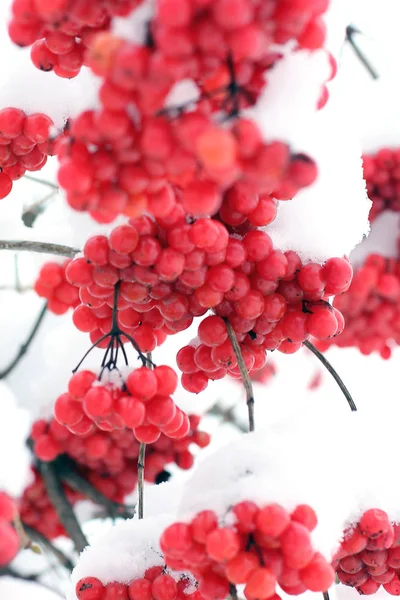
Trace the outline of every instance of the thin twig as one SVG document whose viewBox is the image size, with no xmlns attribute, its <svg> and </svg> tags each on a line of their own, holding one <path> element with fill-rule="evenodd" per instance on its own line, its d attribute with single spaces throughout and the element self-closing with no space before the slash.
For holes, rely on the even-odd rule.
<svg viewBox="0 0 400 600">
<path fill-rule="evenodd" d="M 357 411 L 357 407 L 350 393 L 342 380 L 337 372 L 330 363 L 320 351 L 308 340 L 307 340 L 302 343 L 306 347 L 316 356 L 327 370 L 332 376 L 335 380 L 345 397 L 352 411 Z"/>
<path fill-rule="evenodd" d="M 138 460 L 138 518 L 142 519 L 144 515 L 144 475 L 145 463 L 146 443 L 140 443 L 140 446 Z"/>
<path fill-rule="evenodd" d="M 135 508 L 126 506 L 117 502 L 115 502 L 106 497 L 73 469 L 72 464 L 62 463 L 61 467 L 58 470 L 60 478 L 73 489 L 81 493 L 97 504 L 106 508 L 108 515 L 113 518 L 119 517 L 121 518 L 128 519 L 133 517 L 135 513 Z"/>
<path fill-rule="evenodd" d="M 244 433 L 248 431 L 247 427 L 241 424 L 235 417 L 234 412 L 234 408 L 232 407 L 228 409 L 224 409 L 218 405 L 214 405 L 206 414 L 220 417 L 223 422 L 232 424 L 235 427 L 240 431 Z"/>
<path fill-rule="evenodd" d="M 53 545 L 50 540 L 41 533 L 35 529 L 23 523 L 24 528 L 28 535 L 40 545 L 46 549 L 57 558 L 58 562 L 68 570 L 72 572 L 74 565 L 70 559 L 60 550 Z"/>
<path fill-rule="evenodd" d="M 50 254 L 72 258 L 81 251 L 80 250 L 69 246 L 61 245 L 52 243 L 17 240 L 0 240 L 0 250 L 29 251 L 40 253 Z"/>
<path fill-rule="evenodd" d="M 43 213 L 45 209 L 45 204 L 54 197 L 55 197 L 58 192 L 58 189 L 53 189 L 51 192 L 36 202 L 27 207 L 24 211 L 22 215 L 22 221 L 26 227 L 32 228 L 35 222 L 39 215 Z"/>
<path fill-rule="evenodd" d="M 372 78 L 375 80 L 379 79 L 379 75 L 378 73 L 371 64 L 365 55 L 361 50 L 357 44 L 354 39 L 354 34 L 361 33 L 358 29 L 351 25 L 346 28 L 346 40 L 348 41 L 356 55 L 362 64 L 366 69 Z"/>
<path fill-rule="evenodd" d="M 226 324 L 229 339 L 233 348 L 238 365 L 241 375 L 246 394 L 246 398 L 248 409 L 249 431 L 251 432 L 255 430 L 254 408 L 254 396 L 252 384 L 248 371 L 244 362 L 240 346 L 233 328 L 228 319 L 224 319 Z"/>
<path fill-rule="evenodd" d="M 58 185 L 54 183 L 44 179 L 25 174 L 24 177 L 26 179 L 46 186 L 51 188 L 55 190 L 56 190 L 60 189 Z"/>
<path fill-rule="evenodd" d="M 323 596 L 324 600 L 330 600 L 330 597 L 328 591 L 324 592 L 323 591 Z"/>
<path fill-rule="evenodd" d="M 0 372 L 0 379 L 7 377 L 14 369 L 27 352 L 37 333 L 44 318 L 46 314 L 47 308 L 47 303 L 45 303 L 42 308 L 27 339 L 25 343 L 21 346 L 17 355 L 8 366 L 4 370 Z"/>
<path fill-rule="evenodd" d="M 56 467 L 51 463 L 46 463 L 39 460 L 38 467 L 43 478 L 49 498 L 57 512 L 59 518 L 66 531 L 73 542 L 77 552 L 81 553 L 88 544 L 88 542 L 81 528 L 71 505 L 66 497 L 61 483 L 58 477 Z"/>
</svg>

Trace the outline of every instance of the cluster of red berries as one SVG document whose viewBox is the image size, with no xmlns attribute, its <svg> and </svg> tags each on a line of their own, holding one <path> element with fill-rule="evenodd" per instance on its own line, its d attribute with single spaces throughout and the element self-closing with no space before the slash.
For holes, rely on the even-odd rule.
<svg viewBox="0 0 400 600">
<path fill-rule="evenodd" d="M 60 536 L 69 536 L 61 523 L 57 512 L 50 500 L 45 484 L 41 476 L 37 470 L 33 470 L 34 480 L 25 489 L 19 501 L 20 516 L 22 523 L 34 528 L 48 539 L 54 539 Z M 63 483 L 62 485 L 64 493 L 68 501 L 73 505 L 80 500 L 85 499 L 82 495 Z"/>
<path fill-rule="evenodd" d="M 162 535 L 160 543 L 167 565 L 173 569 L 189 571 L 199 582 L 199 591 L 206 600 L 222 600 L 228 597 L 231 585 L 244 585 L 244 595 L 247 600 L 279 599 L 276 593 L 277 583 L 285 593 L 297 595 L 307 591 L 326 591 L 334 581 L 334 570 L 321 554 L 313 550 L 310 533 L 318 523 L 315 513 L 309 505 L 299 505 L 291 515 L 281 506 L 275 503 L 260 508 L 254 502 L 244 501 L 233 506 L 226 526 L 220 525 L 217 514 L 211 510 L 200 511 L 190 523 L 178 522 L 168 527 Z"/>
<path fill-rule="evenodd" d="M 371 254 L 366 259 L 361 267 L 356 270 L 349 290 L 344 294 L 335 298 L 333 305 L 342 312 L 346 322 L 346 326 L 343 333 L 337 338 L 319 344 L 323 350 L 333 344 L 342 347 L 358 347 L 362 354 L 368 355 L 374 352 L 378 352 L 384 360 L 391 357 L 391 347 L 393 343 L 400 344 L 400 262 L 396 259 L 389 259 L 377 254 Z"/>
<path fill-rule="evenodd" d="M 109 28 L 111 17 L 126 15 L 142 1 L 140 0 L 13 0 L 12 9 L 12 17 L 8 27 L 9 35 L 12 41 L 19 46 L 28 46 L 32 45 L 31 56 L 33 64 L 42 71 L 54 71 L 59 77 L 72 78 L 79 74 L 81 68 L 84 63 L 84 54 L 86 47 L 90 46 L 94 36 L 100 31 Z"/>
<path fill-rule="evenodd" d="M 155 566 L 146 570 L 143 577 L 135 579 L 128 584 L 117 582 L 112 582 L 104 585 L 99 579 L 92 577 L 85 577 L 78 581 L 76 585 L 75 592 L 78 600 L 190 600 L 202 600 L 202 596 L 196 589 L 191 580 L 184 576 L 173 577 L 165 567 Z"/>
<path fill-rule="evenodd" d="M 177 203 L 183 205 L 187 214 L 195 217 L 215 215 L 219 210 L 222 221 L 234 226 L 247 221 L 257 226 L 269 224 L 275 215 L 275 203 L 270 196 L 284 200 L 292 198 L 300 189 L 313 183 L 318 175 L 315 163 L 305 154 L 292 154 L 288 145 L 279 141 L 265 143 L 261 132 L 252 120 L 239 118 L 241 108 L 254 103 L 265 84 L 265 72 L 282 56 L 270 47 L 277 41 L 296 39 L 300 46 L 314 51 L 324 44 L 325 29 L 319 17 L 327 10 L 328 0 L 302 2 L 289 7 L 286 0 L 273 0 L 267 5 L 259 0 L 219 0 L 215 4 L 186 0 L 158 0 L 149 28 L 147 44 L 142 46 L 116 38 L 108 32 L 95 35 L 86 62 L 103 81 L 99 91 L 99 109 L 82 112 L 71 124 L 70 139 L 64 140 L 58 151 L 60 162 L 59 183 L 66 190 L 68 203 L 76 210 L 87 211 L 99 222 L 110 222 L 119 214 L 134 216 L 145 211 L 162 218 L 171 216 Z M 188 106 L 166 109 L 165 102 L 174 85 L 189 78 L 199 87 L 200 97 L 194 98 L 195 108 L 189 111 Z M 235 120 L 221 124 L 215 117 L 222 113 Z M 332 58 L 332 77 L 335 70 Z"/>
<path fill-rule="evenodd" d="M 387 592 L 392 595 L 400 595 L 400 525 L 390 523 L 388 516 L 382 509 L 370 509 L 365 512 L 358 523 L 347 531 L 333 562 L 338 577 L 341 583 L 356 588 L 361 595 L 371 595 L 377 592 L 382 585 Z"/>
<path fill-rule="evenodd" d="M 4 566 L 11 562 L 18 552 L 20 548 L 20 542 L 18 534 L 12 524 L 17 514 L 17 508 L 13 500 L 4 492 L 0 492 L 0 566 Z"/>
<path fill-rule="evenodd" d="M 109 377 L 102 381 L 95 373 L 87 370 L 79 371 L 72 376 L 68 385 L 68 391 L 57 398 L 54 408 L 55 419 L 61 424 L 65 425 L 70 432 L 79 435 L 91 432 L 96 424 L 99 429 L 105 431 L 127 428 L 132 429 L 137 440 L 144 443 L 154 443 L 162 434 L 175 439 L 185 438 L 190 430 L 189 418 L 174 402 L 171 396 L 176 390 L 177 376 L 174 370 L 167 366 L 157 366 L 153 371 L 143 366 L 123 376 L 114 370 L 109 373 Z M 37 440 L 36 453 L 40 456 L 39 446 L 42 446 L 43 440 Z"/>
<path fill-rule="evenodd" d="M 387 209 L 398 212 L 400 209 L 400 149 L 395 149 L 384 148 L 373 154 L 364 155 L 363 159 L 364 177 L 366 181 L 368 194 L 373 203 L 370 213 L 370 221 L 372 221 L 382 212 Z"/>
<path fill-rule="evenodd" d="M 47 305 L 49 310 L 53 313 L 59 315 L 64 314 L 70 308 L 75 308 L 80 302 L 78 289 L 69 283 L 66 278 L 65 272 L 66 268 L 70 262 L 70 259 L 61 264 L 53 262 L 48 262 L 43 265 L 40 271 L 37 279 L 34 285 L 34 290 L 39 296 L 47 299 Z"/>
<path fill-rule="evenodd" d="M 251 120 L 239 119 L 229 128 L 215 124 L 205 106 L 173 119 L 162 115 L 144 118 L 138 131 L 127 108 L 123 109 L 124 97 L 114 90 L 112 98 L 106 97 L 100 110 L 83 112 L 72 123 L 68 138 L 63 139 L 57 149 L 60 165 L 58 176 L 59 183 L 66 190 L 68 204 L 76 210 L 89 212 L 94 219 L 100 222 L 110 222 L 120 214 L 135 216 L 145 211 L 159 218 L 171 219 L 176 211 L 176 205 L 182 205 L 186 214 L 196 217 L 219 215 L 222 221 L 233 227 L 248 221 L 250 226 L 267 226 L 276 216 L 276 204 L 270 195 L 282 200 L 290 199 L 302 188 L 312 184 L 317 176 L 317 166 L 307 155 L 291 154 L 289 146 L 282 142 L 265 143 L 257 126 Z"/>
<path fill-rule="evenodd" d="M 0 110 L 0 199 L 5 198 L 12 191 L 13 181 L 20 179 L 27 171 L 39 171 L 47 163 L 47 156 L 54 154 L 54 142 L 50 137 L 50 130 L 54 123 L 47 115 L 40 113 L 26 115 L 22 110 L 10 107 Z"/>
<path fill-rule="evenodd" d="M 92 424 L 90 431 L 77 433 L 60 424 L 55 418 L 49 422 L 42 420 L 36 421 L 32 428 L 31 435 L 35 455 L 42 460 L 52 460 L 61 454 L 65 455 L 75 463 L 78 473 L 106 497 L 116 502 L 123 502 L 125 497 L 134 491 L 137 484 L 137 464 L 140 445 L 132 430 L 124 428 L 105 431 Z M 210 435 L 198 429 L 201 418 L 191 414 L 189 418 L 190 430 L 186 436 L 180 439 L 173 439 L 163 434 L 154 442 L 147 445 L 146 456 L 145 480 L 150 483 L 160 483 L 169 479 L 168 466 L 174 464 L 184 470 L 192 467 L 194 459 L 189 447 L 193 445 L 203 448 L 210 443 Z M 39 473 L 35 471 L 35 479 L 25 490 L 20 502 L 21 517 L 24 522 L 40 531 L 51 540 L 66 533 L 48 496 L 45 485 Z M 85 497 L 73 490 L 67 485 L 63 484 L 65 494 L 72 505 Z"/>
<path fill-rule="evenodd" d="M 311 334 L 318 339 L 328 339 L 343 330 L 342 314 L 325 300 L 348 289 L 353 271 L 347 259 L 331 258 L 322 266 L 312 263 L 304 265 L 294 251 L 283 253 L 273 249 L 272 241 L 266 232 L 253 229 L 243 236 L 230 236 L 227 229 L 219 220 L 203 218 L 191 223 L 186 223 L 184 213 L 177 209 L 173 223 L 147 217 L 140 217 L 114 229 L 109 237 L 95 236 L 86 241 L 83 256 L 73 260 L 65 270 L 69 283 L 79 286 L 82 304 L 75 309 L 73 317 L 76 328 L 90 333 L 93 343 L 111 331 L 113 307 L 117 297 L 117 320 L 122 331 L 134 337 L 142 352 L 149 352 L 168 335 L 188 328 L 195 317 L 204 316 L 210 308 L 218 314 L 204 318 L 199 327 L 199 345 L 186 347 L 178 356 L 179 365 L 184 373 L 183 382 L 185 388 L 196 393 L 204 389 L 209 379 L 218 379 L 228 374 L 240 376 L 236 360 L 223 317 L 229 320 L 241 345 L 248 371 L 261 369 L 265 363 L 265 350 L 296 351 Z"/>
</svg>

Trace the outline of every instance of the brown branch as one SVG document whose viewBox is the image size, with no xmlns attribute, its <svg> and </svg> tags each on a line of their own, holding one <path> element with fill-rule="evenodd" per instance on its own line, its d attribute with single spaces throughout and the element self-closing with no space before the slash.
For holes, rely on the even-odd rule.
<svg viewBox="0 0 400 600">
<path fill-rule="evenodd" d="M 58 477 L 54 464 L 38 461 L 38 468 L 43 478 L 49 498 L 57 512 L 59 518 L 66 531 L 73 542 L 77 552 L 81 553 L 88 544 L 88 542 L 81 528 L 71 505 L 66 497 L 61 483 Z"/>
<path fill-rule="evenodd" d="M 73 469 L 72 465 L 62 463 L 59 473 L 60 478 L 73 489 L 83 494 L 96 504 L 104 507 L 110 517 L 114 518 L 118 517 L 126 519 L 132 518 L 135 513 L 135 508 L 113 501 L 106 497 Z"/>
<path fill-rule="evenodd" d="M 14 369 L 25 355 L 34 339 L 46 314 L 47 308 L 47 303 L 45 303 L 42 308 L 26 341 L 20 348 L 19 352 L 17 354 L 10 364 L 4 370 L 0 372 L 0 379 L 7 377 Z"/>
<path fill-rule="evenodd" d="M 81 250 L 74 248 L 68 246 L 50 243 L 30 241 L 14 240 L 0 240 L 0 250 L 25 251 L 29 251 L 39 253 L 51 254 L 61 256 L 72 258 L 76 256 Z"/>
<path fill-rule="evenodd" d="M 53 545 L 49 539 L 48 539 L 41 533 L 35 529 L 25 524 L 23 524 L 25 530 L 27 534 L 41 546 L 47 550 L 56 557 L 59 563 L 68 570 L 72 572 L 74 565 L 70 559 L 60 550 Z"/>
<path fill-rule="evenodd" d="M 350 393 L 342 380 L 337 372 L 330 363 L 320 351 L 308 340 L 307 340 L 302 343 L 306 347 L 316 356 L 326 369 L 332 376 L 335 380 L 341 390 L 347 401 L 351 410 L 353 411 L 357 411 L 357 407 Z"/>
<path fill-rule="evenodd" d="M 240 346 L 233 328 L 226 317 L 225 320 L 229 339 L 233 348 L 238 365 L 241 375 L 246 394 L 246 398 L 248 410 L 249 430 L 251 432 L 255 430 L 254 407 L 254 396 L 252 384 L 248 371 L 244 362 Z"/>
<path fill-rule="evenodd" d="M 141 442 L 140 446 L 138 460 L 138 518 L 142 519 L 144 515 L 144 476 L 145 462 L 146 444 Z"/>
</svg>

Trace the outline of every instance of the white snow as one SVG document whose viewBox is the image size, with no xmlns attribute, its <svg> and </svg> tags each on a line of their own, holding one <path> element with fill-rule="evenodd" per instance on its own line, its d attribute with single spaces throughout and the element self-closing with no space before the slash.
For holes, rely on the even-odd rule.
<svg viewBox="0 0 400 600">
<path fill-rule="evenodd" d="M 17 400 L 9 386 L 4 382 L 0 380 L 0 454 L 3 458 L 2 469 L 0 469 L 0 491 L 4 491 L 15 497 L 19 496 L 31 478 L 30 467 L 30 454 L 25 444 L 29 432 L 30 418 L 29 413 L 17 405 Z M 4 468 L 7 456 L 12 464 L 12 468 Z"/>
<path fill-rule="evenodd" d="M 29 600 L 60 600 L 60 596 L 46 587 L 30 581 L 25 581 L 13 577 L 5 576 L 0 578 L 0 597 L 5 600 L 25 600 L 29 597 Z"/>
<path fill-rule="evenodd" d="M 84 550 L 71 576 L 72 588 L 67 596 L 69 600 L 76 600 L 75 589 L 76 584 L 81 578 L 90 576 L 96 577 L 105 584 L 115 581 L 123 583 L 129 583 L 134 579 L 142 577 L 149 567 L 165 565 L 159 546 L 159 539 L 162 532 L 174 519 L 164 514 L 140 520 L 135 519 L 119 522 L 108 532 Z"/>
</svg>

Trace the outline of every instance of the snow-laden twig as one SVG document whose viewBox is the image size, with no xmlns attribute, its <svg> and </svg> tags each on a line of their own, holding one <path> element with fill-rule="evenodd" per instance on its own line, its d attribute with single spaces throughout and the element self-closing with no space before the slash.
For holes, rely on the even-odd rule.
<svg viewBox="0 0 400 600">
<path fill-rule="evenodd" d="M 252 384 L 248 371 L 244 362 L 240 346 L 233 328 L 228 319 L 224 319 L 226 324 L 229 339 L 235 354 L 245 390 L 248 410 L 249 430 L 251 432 L 255 430 L 254 407 L 254 396 Z"/>
<path fill-rule="evenodd" d="M 0 372 L 0 379 L 7 377 L 14 369 L 27 352 L 37 333 L 43 321 L 47 311 L 47 303 L 45 303 L 42 308 L 25 343 L 21 346 L 19 351 L 15 358 L 12 361 L 4 370 Z"/>
<path fill-rule="evenodd" d="M 345 397 L 352 411 L 357 411 L 357 407 L 350 393 L 342 380 L 337 372 L 330 363 L 325 357 L 310 341 L 307 340 L 302 343 L 306 347 L 316 356 L 327 370 L 332 376 L 335 380 Z"/>
<path fill-rule="evenodd" d="M 66 497 L 61 483 L 58 477 L 56 467 L 51 463 L 39 461 L 38 467 L 44 481 L 49 498 L 55 509 L 62 524 L 73 542 L 77 552 L 81 553 L 88 544 L 88 542 L 81 528 L 71 505 Z"/>
<path fill-rule="evenodd" d="M 68 246 L 51 243 L 31 241 L 15 240 L 0 240 L 0 250 L 29 251 L 39 253 L 51 254 L 61 256 L 72 258 L 76 256 L 81 250 Z"/>
</svg>

